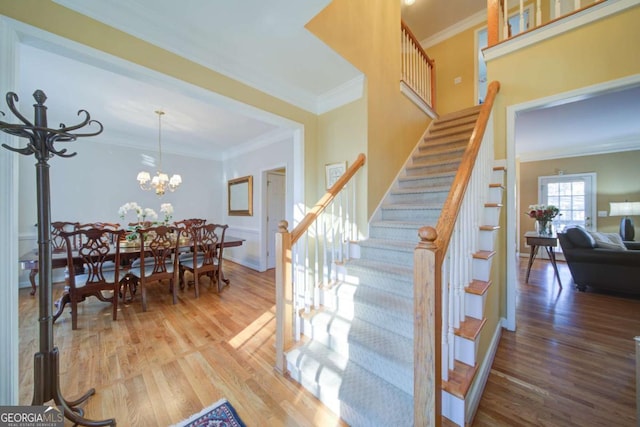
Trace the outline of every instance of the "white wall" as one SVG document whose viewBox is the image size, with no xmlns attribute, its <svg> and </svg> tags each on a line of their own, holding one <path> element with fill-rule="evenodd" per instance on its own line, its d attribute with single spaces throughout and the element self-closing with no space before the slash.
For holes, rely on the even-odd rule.
<svg viewBox="0 0 640 427">
<path fill-rule="evenodd" d="M 140 189 L 136 180 L 137 171 L 144 169 L 153 174 L 154 170 L 142 164 L 142 154 L 154 157 L 158 154 L 101 142 L 98 136 L 79 140 L 69 145 L 70 149 L 77 152 L 76 156 L 69 158 L 54 157 L 50 161 L 51 199 L 51 221 L 106 222 L 115 222 L 125 225 L 136 220 L 134 213 L 128 213 L 123 220 L 118 216 L 118 207 L 133 200 L 143 207 L 153 208 L 162 220 L 160 209 L 161 203 L 171 203 L 174 208 L 174 220 L 197 217 L 206 219 L 210 222 L 224 222 L 223 210 L 226 205 L 226 182 L 223 178 L 223 170 L 221 161 L 176 155 L 163 152 L 163 167 L 167 173 L 180 173 L 184 183 L 174 192 L 168 192 L 162 197 L 156 196 L 154 192 Z M 24 253 L 36 247 L 36 216 L 35 169 L 33 156 L 21 156 L 19 170 L 19 254 Z M 27 272 L 21 272 L 20 287 L 29 285 Z"/>
<path fill-rule="evenodd" d="M 232 179 L 250 175 L 253 176 L 253 216 L 228 216 L 226 204 L 223 211 L 224 222 L 230 226 L 226 234 L 246 239 L 241 247 L 225 249 L 224 257 L 259 271 L 266 271 L 266 249 L 267 243 L 266 228 L 265 185 L 263 172 L 282 167 L 286 168 L 286 218 L 290 225 L 293 224 L 293 210 L 294 178 L 296 171 L 295 158 L 294 136 L 291 135 L 273 143 L 236 156 L 225 161 L 224 166 L 225 198 L 226 196 L 226 181 Z M 301 181 L 300 186 L 304 185 Z"/>
</svg>

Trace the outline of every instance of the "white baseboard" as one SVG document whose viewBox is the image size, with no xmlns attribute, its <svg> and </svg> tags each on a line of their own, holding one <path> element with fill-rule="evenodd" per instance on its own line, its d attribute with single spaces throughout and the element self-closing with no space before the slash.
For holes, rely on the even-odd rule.
<svg viewBox="0 0 640 427">
<path fill-rule="evenodd" d="M 503 321 L 499 321 L 497 325 L 487 352 L 484 359 L 481 364 L 478 372 L 468 394 L 466 413 L 465 425 L 470 425 L 474 417 L 478 407 L 488 378 L 499 343 L 501 335 Z"/>
</svg>

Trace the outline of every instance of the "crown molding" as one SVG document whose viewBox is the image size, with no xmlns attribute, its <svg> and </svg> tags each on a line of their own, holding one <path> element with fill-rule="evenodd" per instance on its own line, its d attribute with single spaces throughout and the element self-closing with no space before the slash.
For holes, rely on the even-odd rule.
<svg viewBox="0 0 640 427">
<path fill-rule="evenodd" d="M 364 92 L 365 77 L 363 73 L 354 78 L 326 92 L 318 97 L 316 110 L 316 114 L 323 114 L 334 109 L 347 104 L 361 98 Z"/>
<path fill-rule="evenodd" d="M 486 8 L 480 11 L 460 21 L 456 24 L 445 29 L 425 39 L 420 42 L 421 46 L 426 49 L 442 42 L 462 32 L 487 22 L 487 13 Z"/>
<path fill-rule="evenodd" d="M 221 155 L 221 160 L 223 161 L 240 156 L 240 155 L 247 154 L 275 143 L 289 139 L 293 140 L 294 129 L 277 129 L 267 134 L 226 150 Z"/>
<path fill-rule="evenodd" d="M 619 138 L 615 138 L 595 144 L 573 146 L 558 150 L 553 150 L 520 154 L 518 157 L 521 163 L 572 157 L 580 157 L 585 156 L 606 154 L 618 152 L 632 151 L 636 151 L 640 150 L 640 134 Z"/>
</svg>

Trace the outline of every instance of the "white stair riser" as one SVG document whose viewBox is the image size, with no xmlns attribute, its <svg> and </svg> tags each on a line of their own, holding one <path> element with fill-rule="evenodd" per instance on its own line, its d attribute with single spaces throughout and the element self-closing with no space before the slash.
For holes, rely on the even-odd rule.
<svg viewBox="0 0 640 427">
<path fill-rule="evenodd" d="M 490 187 L 488 194 L 488 202 L 491 203 L 501 203 L 503 198 L 503 189 L 500 187 Z M 498 225 L 496 224 L 491 224 L 494 225 Z"/>
<path fill-rule="evenodd" d="M 492 171 L 491 180 L 492 183 L 499 183 L 504 185 L 504 178 L 505 174 L 504 170 L 500 169 L 498 170 L 494 170 Z"/>
<path fill-rule="evenodd" d="M 485 207 L 483 210 L 483 225 L 498 225 L 499 223 L 500 207 Z"/>
<path fill-rule="evenodd" d="M 465 295 L 465 314 L 470 317 L 480 320 L 484 317 L 484 310 L 486 298 L 486 293 L 482 295 L 473 294 L 466 292 Z"/>
<path fill-rule="evenodd" d="M 465 402 L 453 395 L 445 391 L 442 391 L 442 396 L 441 400 L 442 408 L 442 415 L 444 416 L 457 425 L 461 427 L 464 427 L 465 413 Z"/>
<path fill-rule="evenodd" d="M 479 259 L 474 258 L 472 261 L 472 275 L 473 279 L 484 281 L 490 281 L 491 260 Z"/>
<path fill-rule="evenodd" d="M 454 336 L 455 344 L 455 358 L 459 361 L 471 366 L 475 366 L 477 357 L 477 342 L 473 340 L 468 339 L 458 336 Z"/>
<path fill-rule="evenodd" d="M 478 248 L 479 250 L 494 251 L 495 249 L 496 238 L 497 234 L 495 230 L 480 230 L 479 235 Z"/>
</svg>

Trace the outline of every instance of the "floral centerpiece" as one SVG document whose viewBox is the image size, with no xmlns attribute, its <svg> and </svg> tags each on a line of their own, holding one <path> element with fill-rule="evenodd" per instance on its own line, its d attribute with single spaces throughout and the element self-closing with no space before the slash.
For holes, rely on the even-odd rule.
<svg viewBox="0 0 640 427">
<path fill-rule="evenodd" d="M 118 213 L 121 219 L 124 220 L 127 213 L 131 211 L 135 212 L 138 224 L 132 225 L 128 227 L 129 233 L 127 234 L 126 239 L 131 242 L 136 241 L 138 238 L 137 230 L 143 227 L 141 225 L 147 221 L 157 225 L 158 215 L 152 208 L 143 208 L 135 202 L 128 202 L 119 208 Z M 173 208 L 170 203 L 161 204 L 161 210 L 164 214 L 164 222 L 165 226 L 171 218 L 173 212 Z"/>
<path fill-rule="evenodd" d="M 160 208 L 160 212 L 164 214 L 164 219 L 163 224 L 167 226 L 172 218 L 174 210 L 172 205 L 169 203 L 163 203 Z"/>
<path fill-rule="evenodd" d="M 559 208 L 553 205 L 535 204 L 537 205 L 530 205 L 526 214 L 531 218 L 536 219 L 536 231 L 541 235 L 549 235 L 553 234 L 552 221 L 555 217 L 561 215 L 559 212 Z"/>
</svg>

